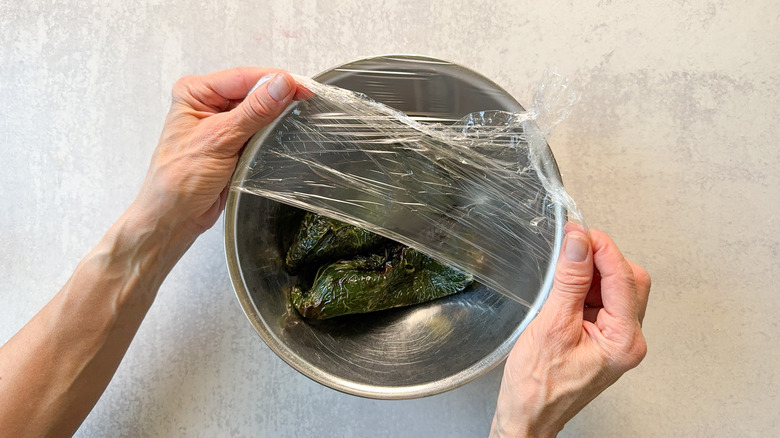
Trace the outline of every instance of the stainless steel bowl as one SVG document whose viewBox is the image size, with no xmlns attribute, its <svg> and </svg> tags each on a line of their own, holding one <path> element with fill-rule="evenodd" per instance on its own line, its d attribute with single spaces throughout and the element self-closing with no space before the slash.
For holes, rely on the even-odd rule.
<svg viewBox="0 0 780 438">
<path fill-rule="evenodd" d="M 225 223 L 225 247 L 230 275 L 239 301 L 251 324 L 273 351 L 298 371 L 318 382 L 345 393 L 380 399 L 402 399 L 433 395 L 458 387 L 484 374 L 503 360 L 550 290 L 553 270 L 552 261 L 557 259 L 558 246 L 551 252 L 548 264 L 535 276 L 528 276 L 526 284 L 530 291 L 536 291 L 537 300 L 531 310 L 479 284 L 470 291 L 416 306 L 368 314 L 343 317 L 313 323 L 303 320 L 290 305 L 288 291 L 292 280 L 282 267 L 284 257 L 279 248 L 276 223 L 285 207 L 275 201 L 232 190 L 227 201 Z M 398 55 L 363 59 L 334 68 L 314 77 L 320 82 L 358 91 L 420 119 L 445 123 L 454 121 L 471 112 L 488 109 L 519 111 L 524 110 L 511 96 L 490 80 L 466 68 L 434 58 Z M 245 150 L 249 160 L 276 126 L 271 125 L 254 136 Z M 559 208 L 556 212 L 556 242 L 561 242 L 565 213 Z M 240 165 L 234 179 L 245 180 L 246 172 Z"/>
</svg>

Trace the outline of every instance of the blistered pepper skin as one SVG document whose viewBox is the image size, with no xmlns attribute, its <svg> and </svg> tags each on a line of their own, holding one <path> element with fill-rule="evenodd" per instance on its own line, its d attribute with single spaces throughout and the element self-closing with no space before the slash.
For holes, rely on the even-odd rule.
<svg viewBox="0 0 780 438">
<path fill-rule="evenodd" d="M 324 262 L 336 260 L 366 253 L 389 243 L 387 239 L 371 232 L 342 222 L 309 212 L 307 212 L 286 255 L 285 264 L 290 273 L 295 274 L 304 266 L 318 265 Z"/>
<path fill-rule="evenodd" d="M 395 246 L 380 254 L 361 256 L 327 265 L 318 272 L 312 288 L 308 292 L 297 286 L 291 290 L 291 302 L 302 316 L 313 319 L 324 319 L 349 314 L 364 313 L 417 304 L 456 293 L 465 289 L 474 279 L 471 275 L 445 265 L 413 249 L 401 246 Z"/>
</svg>

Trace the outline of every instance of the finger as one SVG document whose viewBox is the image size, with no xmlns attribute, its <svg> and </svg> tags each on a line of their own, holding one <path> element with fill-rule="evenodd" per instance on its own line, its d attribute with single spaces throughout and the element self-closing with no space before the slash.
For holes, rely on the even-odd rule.
<svg viewBox="0 0 780 438">
<path fill-rule="evenodd" d="M 630 266 L 615 243 L 604 233 L 597 230 L 590 230 L 593 249 L 593 259 L 595 267 L 599 272 L 601 277 L 601 299 L 604 309 L 611 315 L 622 318 L 635 320 L 639 318 L 637 293 L 633 273 Z"/>
<path fill-rule="evenodd" d="M 637 292 L 637 301 L 638 315 L 640 323 L 643 321 L 648 303 L 650 288 L 651 290 L 651 279 L 647 271 L 629 260 L 627 261 L 632 270 L 634 276 Z"/>
<path fill-rule="evenodd" d="M 184 103 L 199 111 L 221 112 L 225 110 L 230 104 L 231 100 L 242 100 L 261 77 L 279 71 L 278 69 L 249 67 L 240 67 L 232 69 L 219 71 L 211 74 L 196 76 L 184 76 L 174 85 L 172 93 L 174 102 Z"/>
<path fill-rule="evenodd" d="M 558 318 L 573 319 L 581 319 L 586 296 L 590 290 L 593 273 L 593 264 L 590 240 L 582 231 L 574 229 L 566 234 L 556 268 L 553 285 L 545 307 Z"/>
<path fill-rule="evenodd" d="M 240 104 L 258 81 L 265 77 L 271 78 L 274 74 L 285 72 L 283 70 L 274 68 L 244 67 L 239 67 L 199 76 L 186 76 L 180 79 L 173 88 L 173 100 L 185 103 L 198 111 L 219 112 L 231 110 Z M 296 84 L 296 93 L 294 97 L 297 101 L 313 97 L 313 93 L 301 85 Z"/>
<path fill-rule="evenodd" d="M 228 113 L 220 114 L 229 119 L 229 124 L 240 141 L 244 142 L 261 128 L 269 124 L 284 111 L 292 101 L 297 91 L 297 84 L 290 74 L 285 72 L 279 72 L 252 92 L 236 107 Z"/>
<path fill-rule="evenodd" d="M 299 101 L 308 100 L 315 96 L 313 92 L 309 90 L 299 83 L 298 83 L 296 87 L 296 91 L 293 97 L 293 101 Z M 241 104 L 244 99 L 233 99 L 229 102 L 224 111 L 229 111 L 237 107 Z"/>
</svg>

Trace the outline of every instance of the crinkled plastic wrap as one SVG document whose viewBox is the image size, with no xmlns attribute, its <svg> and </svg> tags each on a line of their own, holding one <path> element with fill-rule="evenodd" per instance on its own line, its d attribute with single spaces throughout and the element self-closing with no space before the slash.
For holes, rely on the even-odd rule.
<svg viewBox="0 0 780 438">
<path fill-rule="evenodd" d="M 561 243 L 554 230 L 568 217 L 582 222 L 575 204 L 564 190 L 545 138 L 552 126 L 566 116 L 576 98 L 559 75 L 551 74 L 544 80 L 532 109 L 518 114 L 488 110 L 469 114 L 452 125 L 421 122 L 356 92 L 318 83 L 308 78 L 295 77 L 316 95 L 294 106 L 264 139 L 264 143 L 239 165 L 248 167 L 244 180 L 234 181 L 232 189 L 258 195 L 357 225 L 417 249 L 437 259 L 474 275 L 480 282 L 530 307 L 539 293 L 524 286 L 523 277 L 548 268 Z"/>
</svg>

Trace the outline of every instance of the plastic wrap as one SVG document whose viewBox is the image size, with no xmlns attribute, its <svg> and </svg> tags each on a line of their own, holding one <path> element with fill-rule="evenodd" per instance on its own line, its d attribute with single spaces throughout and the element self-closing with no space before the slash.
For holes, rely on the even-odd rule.
<svg viewBox="0 0 780 438">
<path fill-rule="evenodd" d="M 523 277 L 549 268 L 559 250 L 561 233 L 555 232 L 567 218 L 583 222 L 576 206 L 563 187 L 545 137 L 570 110 L 576 98 L 559 75 L 547 75 L 531 109 L 517 113 L 488 110 L 469 114 L 451 125 L 422 122 L 358 93 L 318 83 L 304 77 L 295 78 L 315 94 L 312 99 L 295 104 L 268 133 L 257 134 L 248 147 L 253 156 L 244 158 L 239 166 L 245 166 L 244 178 L 234 182 L 231 188 L 271 199 L 353 224 L 400 242 L 474 275 L 480 282 L 530 307 L 538 299 L 538 289 L 530 290 L 523 282 Z"/>
</svg>

